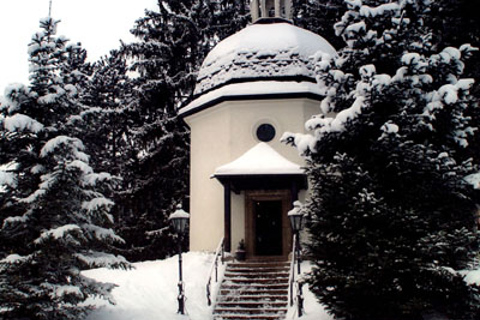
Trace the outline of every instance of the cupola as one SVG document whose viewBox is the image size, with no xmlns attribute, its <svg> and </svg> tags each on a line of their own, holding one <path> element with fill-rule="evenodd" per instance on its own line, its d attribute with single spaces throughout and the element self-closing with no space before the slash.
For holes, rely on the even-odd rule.
<svg viewBox="0 0 480 320">
<path fill-rule="evenodd" d="M 224 99 L 233 96 L 270 95 L 280 93 L 293 93 L 298 94 L 302 92 L 308 95 L 317 94 L 319 90 L 316 84 L 314 68 L 311 59 L 314 54 L 325 53 L 331 55 L 336 55 L 335 49 L 322 37 L 307 30 L 295 26 L 287 20 L 275 18 L 261 18 L 254 23 L 217 44 L 206 57 L 198 73 L 196 86 L 194 92 L 194 100 L 179 111 L 183 115 L 195 113 L 217 103 L 219 98 Z"/>
<path fill-rule="evenodd" d="M 255 22 L 259 19 L 264 18 L 284 18 L 290 20 L 292 19 L 292 5 L 291 0 L 251 0 L 251 11 L 252 21 Z"/>
</svg>

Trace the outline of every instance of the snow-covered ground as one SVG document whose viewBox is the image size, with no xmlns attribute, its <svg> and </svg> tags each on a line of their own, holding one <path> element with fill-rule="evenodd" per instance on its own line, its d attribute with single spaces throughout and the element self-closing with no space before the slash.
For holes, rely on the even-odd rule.
<svg viewBox="0 0 480 320">
<path fill-rule="evenodd" d="M 99 307 L 87 320 L 184 320 L 188 319 L 195 320 L 211 320 L 212 308 L 208 306 L 205 294 L 205 288 L 214 254 L 195 252 L 190 252 L 182 255 L 183 259 L 183 264 L 186 299 L 186 315 L 182 316 L 177 313 L 178 256 L 158 261 L 135 263 L 133 270 L 120 270 L 98 269 L 88 271 L 84 274 L 99 281 L 114 283 L 118 285 L 112 293 L 116 301 L 116 305 L 110 305 L 103 301 L 96 301 Z M 306 286 L 304 286 L 305 308 L 305 315 L 300 319 L 305 320 L 333 320 L 317 302 Z M 287 314 L 287 319 L 295 319 L 297 315 L 293 307 Z M 308 263 L 304 263 L 303 270 L 307 271 L 309 268 Z M 213 293 L 218 288 L 213 287 Z"/>
<path fill-rule="evenodd" d="M 114 283 L 118 285 L 112 293 L 116 301 L 116 305 L 110 305 L 102 301 L 95 301 L 100 306 L 87 320 L 198 320 L 211 320 L 212 308 L 206 304 L 205 288 L 214 254 L 207 253 L 190 252 L 182 255 L 186 298 L 186 316 L 177 314 L 178 255 L 164 260 L 135 263 L 133 270 L 120 270 L 98 269 L 88 271 L 83 274 L 100 281 Z M 305 313 L 300 319 L 305 320 L 334 320 L 316 300 L 313 294 L 304 285 Z M 464 273 L 466 282 L 480 284 L 480 269 Z M 295 308 L 291 308 L 287 315 L 286 319 L 298 319 Z M 310 269 L 309 262 L 304 262 L 301 270 L 307 273 Z M 217 287 L 214 286 L 212 291 L 215 295 Z"/>
</svg>

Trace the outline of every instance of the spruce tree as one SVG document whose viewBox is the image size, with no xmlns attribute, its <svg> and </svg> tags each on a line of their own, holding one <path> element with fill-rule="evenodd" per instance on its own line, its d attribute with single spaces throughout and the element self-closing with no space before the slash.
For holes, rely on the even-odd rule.
<svg viewBox="0 0 480 320">
<path fill-rule="evenodd" d="M 182 100 L 191 94 L 195 82 L 194 67 L 200 41 L 197 27 L 192 18 L 193 10 L 197 5 L 189 1 L 159 1 L 159 11 L 146 11 L 145 16 L 137 21 L 132 33 L 138 38 L 139 42 L 124 45 L 121 52 L 132 61 L 131 69 L 138 74 L 133 83 L 134 96 L 132 100 L 129 127 L 131 143 L 130 156 L 121 174 L 123 179 L 123 187 L 119 197 L 119 232 L 126 240 L 126 250 L 128 258 L 132 260 L 140 260 L 162 258 L 173 253 L 173 234 L 168 227 L 168 215 L 174 210 L 175 204 L 182 200 L 187 192 L 188 148 L 186 127 L 176 115 L 176 110 Z"/>
<path fill-rule="evenodd" d="M 1 318 L 16 319 L 83 319 L 92 306 L 85 302 L 89 296 L 98 295 L 109 300 L 111 285 L 98 283 L 83 276 L 80 271 L 94 267 L 124 267 L 128 265 L 125 259 L 108 253 L 112 245 L 124 241 L 112 231 L 113 217 L 110 212 L 113 202 L 103 195 L 112 188 L 113 178 L 109 173 L 95 173 L 90 166 L 83 142 L 77 137 L 78 131 L 76 125 L 79 115 L 87 109 L 80 101 L 78 81 L 80 74 L 77 67 L 83 64 L 70 61 L 72 47 L 68 47 L 66 38 L 56 36 L 57 21 L 47 18 L 40 21 L 41 31 L 35 34 L 29 46 L 31 78 L 31 86 L 14 85 L 8 89 L 2 107 L 1 134 L 2 158 L 8 165 L 6 182 L 2 195 L 0 239 L 2 243 L 0 262 L 0 282 Z M 82 52 L 81 48 L 76 46 L 74 52 Z"/>
<path fill-rule="evenodd" d="M 479 236 L 475 222 L 479 194 L 468 181 L 478 170 L 478 157 L 470 150 L 479 125 L 474 110 L 476 101 L 469 91 L 473 85 L 473 79 L 462 78 L 466 61 L 477 49 L 467 46 L 440 48 L 434 37 L 435 33 L 426 23 L 431 17 L 432 1 L 346 1 L 348 9 L 334 28 L 347 44 L 337 58 L 322 54 L 315 59 L 319 83 L 326 96 L 321 105 L 322 114 L 311 118 L 305 125 L 312 132 L 306 135 L 286 133 L 283 140 L 296 146 L 308 162 L 307 172 L 311 183 L 311 198 L 306 208 L 311 220 L 309 227 L 311 237 L 309 247 L 315 266 L 308 282 L 319 299 L 333 315 L 341 319 L 420 319 L 430 316 L 447 316 L 452 319 L 477 319 L 479 315 L 479 287 L 465 283 L 462 271 L 471 268 L 479 249 Z"/>
<path fill-rule="evenodd" d="M 90 107 L 82 114 L 80 119 L 85 127 L 83 138 L 84 142 L 93 156 L 93 165 L 96 170 L 106 170 L 115 175 L 121 175 L 131 155 L 133 142 L 130 138 L 133 134 L 130 129 L 130 124 L 135 121 L 135 114 L 132 109 L 133 94 L 133 81 L 128 75 L 128 67 L 125 57 L 116 50 L 112 50 L 109 55 L 103 57 L 93 65 L 91 75 L 85 89 L 85 103 Z"/>
<path fill-rule="evenodd" d="M 158 11 L 146 11 L 145 17 L 138 19 L 132 31 L 139 41 L 134 43 L 124 45 L 120 51 L 132 62 L 131 69 L 139 75 L 133 80 L 133 94 L 128 113 L 128 138 L 130 143 L 127 161 L 120 174 L 123 179 L 123 187 L 118 193 L 118 208 L 120 219 L 119 232 L 126 240 L 125 254 L 132 260 L 138 260 L 162 258 L 175 252 L 172 245 L 174 238 L 168 222 L 168 217 L 175 209 L 176 204 L 185 200 L 188 193 L 189 134 L 187 126 L 177 115 L 178 107 L 192 99 L 198 70 L 205 56 L 218 41 L 246 25 L 248 18 L 246 0 L 224 0 L 220 1 L 198 0 L 159 0 Z"/>
</svg>

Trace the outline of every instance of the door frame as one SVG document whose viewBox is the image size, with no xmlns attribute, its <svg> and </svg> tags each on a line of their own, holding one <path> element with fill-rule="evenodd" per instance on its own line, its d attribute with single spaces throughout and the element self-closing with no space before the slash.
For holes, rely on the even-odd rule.
<svg viewBox="0 0 480 320">
<path fill-rule="evenodd" d="M 288 211 L 292 208 L 291 195 L 291 190 L 245 190 L 245 240 L 247 259 L 274 260 L 287 260 L 288 256 L 291 251 L 291 240 L 292 236 L 291 229 L 288 217 Z M 282 205 L 282 254 L 278 256 L 261 256 L 255 255 L 255 232 L 254 201 L 281 201 Z"/>
</svg>

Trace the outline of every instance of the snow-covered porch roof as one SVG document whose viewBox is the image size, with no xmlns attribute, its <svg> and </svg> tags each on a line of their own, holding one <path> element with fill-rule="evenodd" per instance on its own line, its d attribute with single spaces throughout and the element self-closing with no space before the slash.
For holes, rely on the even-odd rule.
<svg viewBox="0 0 480 320">
<path fill-rule="evenodd" d="M 281 189 L 290 188 L 294 183 L 297 188 L 303 189 L 306 188 L 306 174 L 301 166 L 286 159 L 265 142 L 260 142 L 241 156 L 235 160 L 219 167 L 215 171 L 212 177 L 216 178 L 224 185 L 228 183 L 232 186 L 235 191 L 250 189 Z"/>
</svg>

